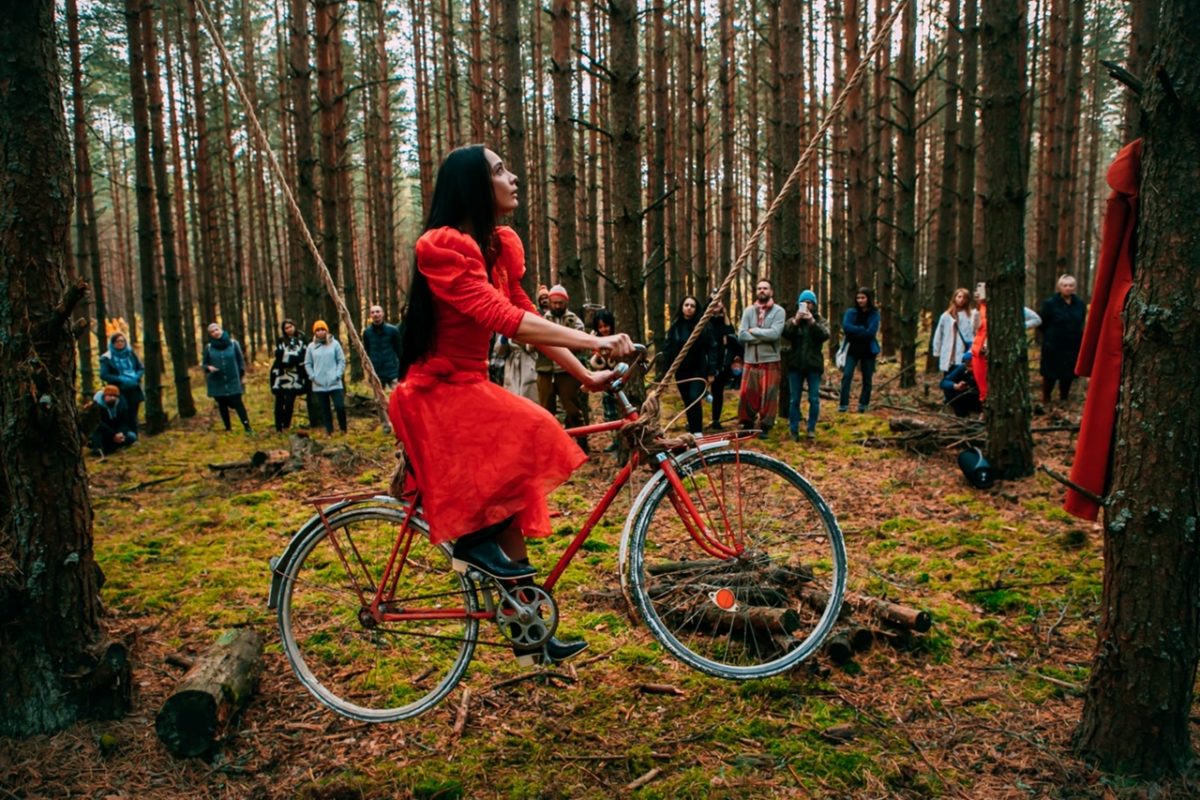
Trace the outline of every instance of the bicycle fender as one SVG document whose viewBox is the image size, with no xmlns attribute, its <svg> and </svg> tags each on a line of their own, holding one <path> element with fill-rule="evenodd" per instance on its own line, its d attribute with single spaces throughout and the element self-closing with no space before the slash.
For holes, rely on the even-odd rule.
<svg viewBox="0 0 1200 800">
<path fill-rule="evenodd" d="M 282 575 L 300 543 L 315 528 L 320 527 L 323 523 L 321 513 L 315 513 L 304 523 L 292 537 L 281 555 L 270 558 L 268 562 L 271 572 L 271 583 L 268 600 L 268 609 L 273 610 L 277 609 Z M 369 503 L 405 506 L 401 501 L 389 495 L 378 495 L 367 499 L 342 501 L 323 509 L 325 519 L 352 506 Z"/>
<path fill-rule="evenodd" d="M 631 505 L 625 521 L 619 546 L 618 561 L 618 569 L 621 585 L 621 590 L 632 618 L 637 619 L 636 605 L 629 592 L 627 577 L 628 545 L 636 520 L 646 500 L 659 484 L 667 480 L 662 470 L 657 470 L 645 484 Z M 684 466 L 702 454 L 730 448 L 729 440 L 720 440 L 701 444 L 697 447 L 686 450 L 672 459 L 677 466 Z"/>
</svg>

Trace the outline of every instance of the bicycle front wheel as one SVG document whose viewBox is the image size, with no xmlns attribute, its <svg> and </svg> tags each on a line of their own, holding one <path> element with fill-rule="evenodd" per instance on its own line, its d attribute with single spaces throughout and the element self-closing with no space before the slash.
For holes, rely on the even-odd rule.
<svg viewBox="0 0 1200 800">
<path fill-rule="evenodd" d="M 846 568 L 843 539 L 834 516 L 816 490 L 791 466 L 765 454 L 731 449 L 697 454 L 673 464 L 683 486 L 684 496 L 663 479 L 633 511 L 626 578 L 639 612 L 654 636 L 676 657 L 695 669 L 726 679 L 761 678 L 787 671 L 814 653 L 836 622 L 845 586 Z"/>
<path fill-rule="evenodd" d="M 369 723 L 406 719 L 427 711 L 447 695 L 463 676 L 473 653 L 478 630 L 476 593 L 472 582 L 451 570 L 448 550 L 430 544 L 424 528 L 412 523 L 405 531 L 381 611 L 404 617 L 403 621 L 374 619 L 369 609 L 408 512 L 401 506 L 372 505 L 334 513 L 326 526 L 315 527 L 286 564 L 280 565 L 282 580 L 278 613 L 283 649 L 299 680 L 326 706 L 344 716 Z"/>
</svg>

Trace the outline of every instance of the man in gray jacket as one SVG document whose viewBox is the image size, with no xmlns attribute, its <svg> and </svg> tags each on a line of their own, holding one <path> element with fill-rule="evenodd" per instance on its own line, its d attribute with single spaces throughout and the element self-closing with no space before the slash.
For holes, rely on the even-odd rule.
<svg viewBox="0 0 1200 800">
<path fill-rule="evenodd" d="M 333 429 L 331 402 L 336 412 L 341 433 L 347 432 L 347 421 L 344 400 L 343 376 L 346 365 L 345 355 L 339 342 L 331 335 L 325 322 L 318 319 L 313 326 L 313 339 L 305 354 L 305 369 L 310 381 L 314 407 L 328 434 L 332 435 Z"/>
<path fill-rule="evenodd" d="M 744 370 L 738 408 L 739 424 L 744 428 L 754 428 L 757 417 L 760 430 L 759 439 L 767 439 L 778 412 L 781 371 L 780 340 L 785 326 L 786 316 L 784 309 L 773 302 L 773 285 L 765 278 L 759 280 L 756 286 L 756 302 L 745 309 L 742 316 L 737 339 L 744 344 Z"/>
</svg>

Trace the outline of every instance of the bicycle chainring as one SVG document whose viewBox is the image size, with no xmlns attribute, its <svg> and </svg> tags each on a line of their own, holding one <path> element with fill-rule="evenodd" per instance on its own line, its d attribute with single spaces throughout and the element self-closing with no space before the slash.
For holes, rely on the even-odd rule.
<svg viewBox="0 0 1200 800">
<path fill-rule="evenodd" d="M 496 622 L 503 635 L 515 645 L 524 648 L 541 646 L 554 635 L 558 622 L 558 609 L 552 595 L 540 586 L 524 585 L 510 590 L 500 589 L 501 597 L 496 613 Z"/>
</svg>

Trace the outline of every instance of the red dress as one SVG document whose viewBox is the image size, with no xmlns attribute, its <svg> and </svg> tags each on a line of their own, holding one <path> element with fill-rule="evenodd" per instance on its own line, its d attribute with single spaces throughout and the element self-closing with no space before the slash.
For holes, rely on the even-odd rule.
<svg viewBox="0 0 1200 800">
<path fill-rule="evenodd" d="M 495 229 L 500 250 L 490 275 L 475 240 L 451 227 L 427 231 L 416 243 L 417 268 L 427 280 L 434 299 L 434 335 L 430 352 L 412 366 L 391 395 L 388 412 L 396 436 L 405 446 L 412 484 L 418 490 L 435 545 L 514 516 L 525 536 L 544 536 L 551 533 L 546 496 L 587 459 L 550 413 L 523 397 L 515 396 L 488 380 L 488 344 L 494 330 L 512 339 L 526 310 L 537 313 L 519 283 L 525 271 L 523 244 L 508 226 Z"/>
</svg>

